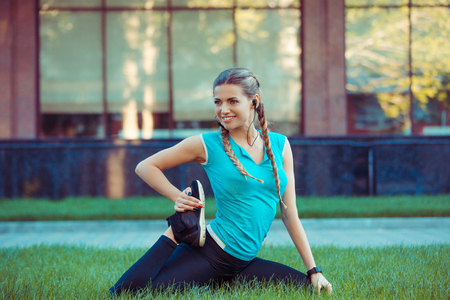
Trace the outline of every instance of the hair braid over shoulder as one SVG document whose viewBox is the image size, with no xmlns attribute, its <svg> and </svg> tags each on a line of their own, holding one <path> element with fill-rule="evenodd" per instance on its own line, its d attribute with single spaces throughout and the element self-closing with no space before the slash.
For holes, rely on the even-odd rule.
<svg viewBox="0 0 450 300">
<path fill-rule="evenodd" d="M 271 162 L 275 179 L 278 197 L 285 208 L 287 208 L 287 207 L 283 201 L 281 196 L 280 185 L 280 181 L 278 173 L 278 169 L 275 160 L 273 152 L 271 146 L 271 144 L 269 136 L 269 131 L 267 127 L 266 119 L 265 117 L 264 106 L 262 102 L 261 101 L 258 107 L 257 106 L 258 119 L 261 127 L 262 135 L 263 140 L 266 148 L 266 152 Z"/>
<path fill-rule="evenodd" d="M 240 172 L 242 174 L 247 178 L 247 176 L 260 182 L 260 183 L 264 183 L 264 181 L 260 179 L 254 177 L 247 172 L 234 153 L 234 151 L 232 150 L 229 138 L 229 131 L 221 127 L 221 138 L 226 152 L 228 156 L 229 156 L 233 163 L 237 168 Z"/>
</svg>

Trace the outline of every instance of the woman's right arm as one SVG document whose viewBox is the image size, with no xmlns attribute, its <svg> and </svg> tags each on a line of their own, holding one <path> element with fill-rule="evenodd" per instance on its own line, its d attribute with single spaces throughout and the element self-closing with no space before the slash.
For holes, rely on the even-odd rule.
<svg viewBox="0 0 450 300">
<path fill-rule="evenodd" d="M 162 171 L 189 162 L 196 162 L 203 163 L 206 159 L 206 155 L 200 136 L 198 135 L 187 138 L 176 145 L 170 148 L 161 151 L 140 162 L 137 166 L 135 171 L 137 175 L 147 183 L 151 187 L 159 193 L 170 200 L 175 203 L 175 210 L 179 212 L 185 211 L 186 209 L 191 210 L 199 206 L 199 200 L 188 195 L 186 190 L 183 192 L 170 183 Z"/>
</svg>

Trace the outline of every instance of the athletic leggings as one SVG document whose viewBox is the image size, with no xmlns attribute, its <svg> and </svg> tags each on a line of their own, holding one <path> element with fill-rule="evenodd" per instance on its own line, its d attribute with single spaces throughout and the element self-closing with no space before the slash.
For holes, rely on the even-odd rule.
<svg viewBox="0 0 450 300">
<path fill-rule="evenodd" d="M 155 244 L 133 265 L 127 270 L 110 290 L 111 295 L 119 295 L 122 291 L 127 290 L 134 292 L 146 287 L 153 289 L 164 286 L 174 285 L 179 288 L 184 288 L 192 284 L 203 285 L 209 284 L 213 281 L 217 283 L 231 282 L 235 279 L 246 281 L 257 279 L 259 281 L 292 283 L 305 286 L 310 284 L 306 275 L 292 268 L 282 264 L 258 258 L 248 261 L 241 260 L 232 256 L 224 251 L 207 232 L 206 241 L 204 247 L 192 247 L 183 243 L 178 245 L 166 236 L 161 236 Z"/>
</svg>

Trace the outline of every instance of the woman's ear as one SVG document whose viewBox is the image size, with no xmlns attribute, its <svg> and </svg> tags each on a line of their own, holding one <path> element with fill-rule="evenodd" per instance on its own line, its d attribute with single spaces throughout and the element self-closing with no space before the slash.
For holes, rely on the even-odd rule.
<svg viewBox="0 0 450 300">
<path fill-rule="evenodd" d="M 255 94 L 252 101 L 252 106 L 255 108 L 253 109 L 257 109 L 258 108 L 260 99 L 258 94 Z"/>
</svg>

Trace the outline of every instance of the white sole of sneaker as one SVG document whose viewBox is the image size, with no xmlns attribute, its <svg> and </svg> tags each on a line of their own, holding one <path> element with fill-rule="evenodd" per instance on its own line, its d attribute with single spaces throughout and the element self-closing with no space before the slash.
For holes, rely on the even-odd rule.
<svg viewBox="0 0 450 300">
<path fill-rule="evenodd" d="M 199 200 L 203 203 L 203 207 L 200 210 L 200 219 L 199 223 L 200 229 L 200 233 L 199 246 L 202 247 L 203 247 L 205 242 L 206 236 L 206 231 L 205 212 L 205 197 L 202 185 L 200 182 L 201 181 L 196 180 L 198 185 L 199 191 L 199 195 L 200 199 Z"/>
</svg>

